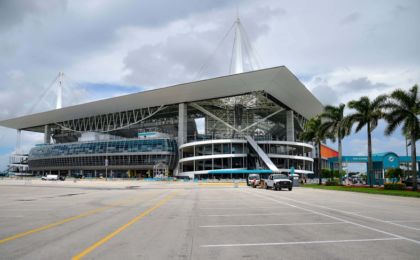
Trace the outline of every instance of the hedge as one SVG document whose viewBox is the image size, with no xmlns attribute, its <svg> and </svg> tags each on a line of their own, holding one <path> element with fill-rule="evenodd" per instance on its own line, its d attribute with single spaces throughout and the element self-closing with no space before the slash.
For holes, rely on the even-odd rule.
<svg viewBox="0 0 420 260">
<path fill-rule="evenodd" d="M 330 180 L 326 181 L 325 185 L 328 186 L 338 186 L 339 184 L 340 183 L 336 180 Z"/>
<path fill-rule="evenodd" d="M 406 189 L 406 185 L 402 183 L 385 183 L 384 185 L 384 189 L 387 190 L 404 190 Z"/>
</svg>

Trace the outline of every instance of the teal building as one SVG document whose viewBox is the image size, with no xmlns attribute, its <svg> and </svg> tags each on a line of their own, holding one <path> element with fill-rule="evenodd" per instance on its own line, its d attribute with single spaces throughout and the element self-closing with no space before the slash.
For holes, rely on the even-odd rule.
<svg viewBox="0 0 420 260">
<path fill-rule="evenodd" d="M 386 152 L 384 153 L 378 153 L 372 155 L 373 164 L 374 180 L 374 185 L 381 185 L 384 183 L 386 170 L 390 168 L 394 168 L 411 169 L 410 165 L 411 163 L 411 156 L 400 156 L 393 152 Z M 343 156 L 342 159 L 343 163 L 365 163 L 367 167 L 368 157 L 366 156 Z M 328 163 L 331 169 L 336 169 L 338 166 L 338 157 L 332 157 L 328 159 Z M 420 156 L 417 156 L 416 160 L 417 162 L 417 174 L 419 177 L 420 161 Z"/>
</svg>

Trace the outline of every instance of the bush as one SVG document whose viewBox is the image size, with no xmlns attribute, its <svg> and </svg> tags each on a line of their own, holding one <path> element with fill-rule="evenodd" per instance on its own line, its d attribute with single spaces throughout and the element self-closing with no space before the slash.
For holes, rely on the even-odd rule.
<svg viewBox="0 0 420 260">
<path fill-rule="evenodd" d="M 340 183 L 336 180 L 330 180 L 326 181 L 325 185 L 328 186 L 338 186 L 339 184 Z"/>
<path fill-rule="evenodd" d="M 401 178 L 404 174 L 403 170 L 399 168 L 388 168 L 385 177 L 393 180 L 392 181 L 394 184 L 396 181 L 400 181 Z"/>
<path fill-rule="evenodd" d="M 387 190 L 404 190 L 406 189 L 406 185 L 402 183 L 385 183 L 384 185 L 384 189 Z"/>
<path fill-rule="evenodd" d="M 321 170 L 321 174 L 322 178 L 330 179 L 332 178 L 332 174 L 331 170 L 325 168 Z"/>
<path fill-rule="evenodd" d="M 334 178 L 339 178 L 339 179 L 346 174 L 345 171 L 332 170 L 325 168 L 321 170 L 321 174 L 322 178 L 324 178 L 332 180 Z"/>
</svg>

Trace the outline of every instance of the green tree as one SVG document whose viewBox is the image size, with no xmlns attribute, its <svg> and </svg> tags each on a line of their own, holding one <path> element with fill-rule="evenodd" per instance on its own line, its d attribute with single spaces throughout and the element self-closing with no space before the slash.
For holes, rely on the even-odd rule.
<svg viewBox="0 0 420 260">
<path fill-rule="evenodd" d="M 325 139 L 330 138 L 329 134 L 323 126 L 322 128 L 321 118 L 318 116 L 311 119 L 305 124 L 304 129 L 300 136 L 301 139 L 306 142 L 314 142 L 318 149 L 318 155 L 317 161 L 318 159 L 317 171 L 318 169 L 319 182 L 320 186 L 322 183 L 322 179 L 321 172 L 322 168 L 321 153 L 321 144 Z"/>
<path fill-rule="evenodd" d="M 321 173 L 322 178 L 324 178 L 332 180 L 333 176 L 332 171 L 329 169 L 323 169 L 322 168 Z"/>
<path fill-rule="evenodd" d="M 379 120 L 383 118 L 383 114 L 382 109 L 387 99 L 387 95 L 380 95 L 372 101 L 366 96 L 362 97 L 358 100 L 351 101 L 348 103 L 348 107 L 355 110 L 353 114 L 348 115 L 346 119 L 350 129 L 353 124 L 357 124 L 355 131 L 358 132 L 364 127 L 366 126 L 367 130 L 368 147 L 368 159 L 367 176 L 369 181 L 370 187 L 373 187 L 373 175 L 372 168 L 373 170 L 372 155 L 372 145 L 371 134 L 373 130 L 377 127 Z"/>
<path fill-rule="evenodd" d="M 322 124 L 322 128 L 323 128 L 330 133 L 331 137 L 330 139 L 334 142 L 338 139 L 338 150 L 339 154 L 338 158 L 339 170 L 341 173 L 342 169 L 342 139 L 350 133 L 351 128 L 346 119 L 344 115 L 345 104 L 341 104 L 338 106 L 326 106 L 323 113 L 321 114 L 321 118 L 324 119 Z M 342 182 L 340 177 L 339 183 Z"/>
<path fill-rule="evenodd" d="M 400 168 L 388 168 L 386 174 L 386 178 L 392 179 L 393 184 L 395 181 L 396 180 L 400 181 L 404 174 L 403 170 Z"/>
<path fill-rule="evenodd" d="M 420 113 L 420 105 L 418 91 L 418 86 L 414 85 L 410 90 L 406 91 L 399 89 L 392 92 L 388 101 L 383 107 L 386 109 L 385 118 L 388 124 L 387 128 L 385 130 L 385 135 L 391 135 L 398 126 L 402 125 L 402 130 L 404 135 L 409 136 L 411 145 L 411 162 L 413 181 L 413 191 L 417 190 L 416 144 L 416 140 L 419 140 L 420 130 L 419 119 L 418 117 Z"/>
</svg>

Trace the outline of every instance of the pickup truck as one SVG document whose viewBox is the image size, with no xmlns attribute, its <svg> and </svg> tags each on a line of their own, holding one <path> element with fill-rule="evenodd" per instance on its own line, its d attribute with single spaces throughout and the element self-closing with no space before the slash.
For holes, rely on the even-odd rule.
<svg viewBox="0 0 420 260">
<path fill-rule="evenodd" d="M 45 175 L 47 176 L 43 176 L 42 175 L 41 180 L 54 180 L 52 181 L 60 180 L 64 181 L 65 179 L 65 177 L 64 176 L 52 175 Z"/>
<path fill-rule="evenodd" d="M 286 188 L 290 191 L 291 191 L 293 186 L 293 182 L 289 179 L 288 175 L 284 174 L 273 174 L 269 175 L 267 180 L 265 180 L 266 189 L 271 189 L 269 188 L 276 190 L 281 190 L 282 188 Z"/>
</svg>

